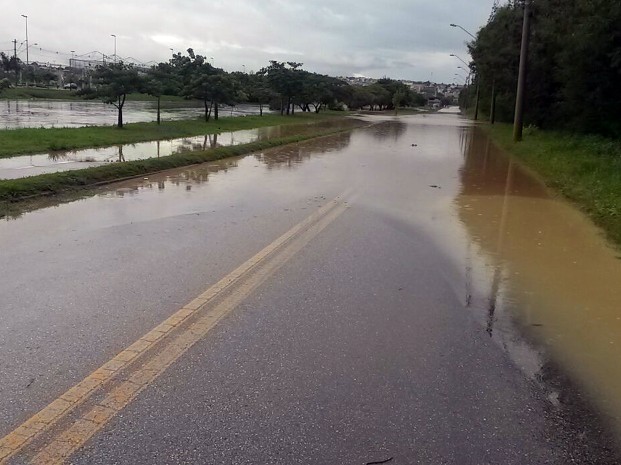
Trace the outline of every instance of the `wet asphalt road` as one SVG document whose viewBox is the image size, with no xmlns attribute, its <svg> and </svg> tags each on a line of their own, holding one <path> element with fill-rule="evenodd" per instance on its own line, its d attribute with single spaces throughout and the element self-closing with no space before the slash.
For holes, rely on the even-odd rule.
<svg viewBox="0 0 621 465">
<path fill-rule="evenodd" d="M 3 297 L 0 348 L 0 408 L 6 420 L 0 423 L 0 435 L 10 431 L 195 296 L 334 196 L 350 190 L 349 208 L 150 386 L 68 462 L 79 464 L 190 463 L 273 464 L 362 464 L 390 459 L 393 464 L 433 464 L 616 463 L 617 457 L 601 425 L 590 417 L 579 420 L 553 400 L 552 391 L 502 343 L 493 338 L 470 303 L 485 300 L 477 282 L 464 281 L 464 257 L 458 253 L 469 241 L 452 203 L 459 193 L 464 141 L 472 129 L 454 115 L 428 117 L 407 117 L 298 147 L 279 150 L 157 179 L 129 182 L 91 198 L 29 213 L 0 227 L 5 246 L 0 257 L 10 271 L 0 285 Z M 484 281 L 493 275 L 483 265 L 477 269 Z M 520 333 L 505 333 L 505 338 L 517 340 Z"/>
</svg>

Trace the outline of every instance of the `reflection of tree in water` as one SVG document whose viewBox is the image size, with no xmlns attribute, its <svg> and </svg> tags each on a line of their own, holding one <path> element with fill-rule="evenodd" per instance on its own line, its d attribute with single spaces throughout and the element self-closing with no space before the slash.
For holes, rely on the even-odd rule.
<svg viewBox="0 0 621 465">
<path fill-rule="evenodd" d="M 188 183 L 199 184 L 204 183 L 209 181 L 209 176 L 221 171 L 226 172 L 230 169 L 238 167 L 238 163 L 237 159 L 231 160 L 221 161 L 217 163 L 206 163 L 185 170 L 181 172 L 176 176 L 172 176 L 168 178 L 168 181 L 177 186 Z"/>
<path fill-rule="evenodd" d="M 180 144 L 175 151 L 175 153 L 180 153 L 196 151 L 205 150 L 214 148 L 218 147 L 218 139 L 219 133 L 209 134 L 204 136 L 202 141 L 197 141 L 194 139 L 183 139 Z"/>
<path fill-rule="evenodd" d="M 370 127 L 365 133 L 371 134 L 372 136 L 381 141 L 384 141 L 390 139 L 396 140 L 404 134 L 407 128 L 407 124 L 400 121 L 396 120 L 394 121 L 388 121 L 377 124 Z"/>
<path fill-rule="evenodd" d="M 502 288 L 503 274 L 503 264 L 500 260 L 504 247 L 504 242 L 507 232 L 507 223 L 511 208 L 511 200 L 515 195 L 537 197 L 545 196 L 544 188 L 518 170 L 512 160 L 493 145 L 488 137 L 478 130 L 465 129 L 461 134 L 461 145 L 464 155 L 464 164 L 460 170 L 461 192 L 455 201 L 460 219 L 470 234 L 473 241 L 477 243 L 494 258 L 493 271 L 490 293 L 487 300 L 487 332 L 492 337 L 496 316 L 498 298 Z M 484 210 L 477 209 L 478 203 L 475 199 L 482 196 L 489 198 Z"/>
<path fill-rule="evenodd" d="M 351 133 L 347 132 L 332 136 L 284 146 L 253 155 L 257 160 L 267 165 L 268 169 L 285 167 L 292 168 L 315 155 L 344 149 L 351 143 Z"/>
<path fill-rule="evenodd" d="M 69 151 L 64 151 L 60 150 L 58 151 L 53 151 L 48 153 L 48 159 L 52 161 L 59 161 L 67 159 Z"/>
</svg>

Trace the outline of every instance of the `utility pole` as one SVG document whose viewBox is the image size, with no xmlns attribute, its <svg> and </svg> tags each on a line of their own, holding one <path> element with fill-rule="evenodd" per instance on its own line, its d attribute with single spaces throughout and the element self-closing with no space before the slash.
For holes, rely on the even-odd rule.
<svg viewBox="0 0 621 465">
<path fill-rule="evenodd" d="M 18 83 L 18 68 L 19 70 L 17 59 L 17 49 L 16 45 L 17 43 L 17 39 L 15 39 L 13 40 L 14 48 L 14 56 L 15 76 L 15 83 L 16 87 Z"/>
<path fill-rule="evenodd" d="M 514 142 L 518 142 L 522 140 L 523 126 L 523 112 L 525 85 L 527 66 L 527 59 L 529 43 L 530 19 L 530 0 L 524 0 L 524 13 L 521 46 L 519 70 L 515 109 L 513 137 Z"/>
<path fill-rule="evenodd" d="M 474 117 L 474 121 L 478 120 L 479 109 L 480 95 L 480 83 L 478 75 L 479 74 L 475 75 L 476 83 L 476 95 L 475 100 L 476 98 L 475 104 Z"/>
</svg>

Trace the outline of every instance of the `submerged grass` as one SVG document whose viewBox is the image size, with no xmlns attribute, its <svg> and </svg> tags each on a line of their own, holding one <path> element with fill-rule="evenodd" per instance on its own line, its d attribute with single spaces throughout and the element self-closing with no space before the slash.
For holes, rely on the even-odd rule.
<svg viewBox="0 0 621 465">
<path fill-rule="evenodd" d="M 197 164 L 245 154 L 283 145 L 351 130 L 353 127 L 319 131 L 314 133 L 253 142 L 246 144 L 214 148 L 210 150 L 182 153 L 164 157 L 110 164 L 103 166 L 71 171 L 46 174 L 13 180 L 0 180 L 0 204 L 7 208 L 7 204 L 41 196 L 53 195 L 69 191 L 76 190 L 175 168 Z"/>
<path fill-rule="evenodd" d="M 127 124 L 122 130 L 112 126 L 104 126 L 73 128 L 31 128 L 0 130 L 0 159 L 17 155 L 40 153 L 59 150 L 67 150 L 151 141 L 186 137 L 262 127 L 298 123 L 311 123 L 341 116 L 328 113 L 315 114 L 303 113 L 291 117 L 269 114 L 262 116 L 232 117 L 222 117 L 217 121 L 206 122 L 200 119 L 173 121 L 167 121 L 158 126 L 155 122 Z"/>
<path fill-rule="evenodd" d="M 621 246 L 621 141 L 590 135 L 583 135 L 552 131 L 545 131 L 529 128 L 525 129 L 523 142 L 517 143 L 512 142 L 512 126 L 502 124 L 488 127 L 490 135 L 497 144 L 507 151 L 519 157 L 529 167 L 542 176 L 546 184 L 575 203 L 606 231 L 610 239 Z"/>
</svg>

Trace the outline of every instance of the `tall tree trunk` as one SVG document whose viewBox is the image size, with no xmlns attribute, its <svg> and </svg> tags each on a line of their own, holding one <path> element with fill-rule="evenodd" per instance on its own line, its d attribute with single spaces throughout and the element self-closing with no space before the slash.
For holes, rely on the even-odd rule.
<svg viewBox="0 0 621 465">
<path fill-rule="evenodd" d="M 157 123 L 159 126 L 161 122 L 160 111 L 160 104 L 161 96 L 158 96 L 157 99 Z"/>
<path fill-rule="evenodd" d="M 219 106 L 217 101 L 215 101 L 214 104 L 214 119 L 216 122 L 219 118 Z"/>
<path fill-rule="evenodd" d="M 121 96 L 119 96 L 118 101 L 118 107 L 117 105 L 118 110 L 118 114 L 117 127 L 120 129 L 124 128 L 123 127 L 123 116 L 122 112 L 123 106 L 125 102 L 125 96 L 124 94 Z"/>
<path fill-rule="evenodd" d="M 290 115 L 291 98 L 289 96 L 287 100 L 286 115 Z"/>
<path fill-rule="evenodd" d="M 204 99 L 205 118 L 205 122 L 208 122 L 209 120 L 208 104 L 206 99 Z"/>
<path fill-rule="evenodd" d="M 263 114 L 263 104 L 260 103 L 259 106 L 260 114 L 261 118 Z"/>
<path fill-rule="evenodd" d="M 281 96 L 280 109 L 280 113 L 282 117 L 284 114 L 284 100 Z"/>
</svg>

